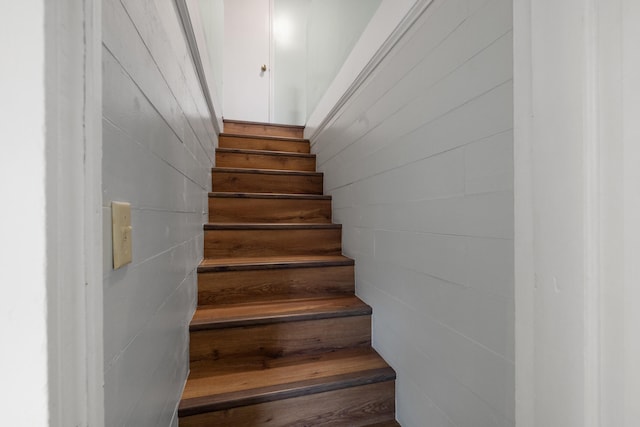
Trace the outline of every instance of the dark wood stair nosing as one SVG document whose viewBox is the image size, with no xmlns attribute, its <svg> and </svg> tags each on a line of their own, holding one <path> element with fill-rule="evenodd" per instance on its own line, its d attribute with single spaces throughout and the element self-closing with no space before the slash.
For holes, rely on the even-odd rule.
<svg viewBox="0 0 640 427">
<path fill-rule="evenodd" d="M 320 393 L 361 386 L 388 381 L 396 380 L 396 372 L 390 367 L 381 368 L 321 378 L 317 378 L 285 384 L 258 388 L 244 391 L 226 393 L 219 395 L 201 397 L 181 400 L 178 412 L 180 418 L 204 413 L 269 402 Z"/>
<path fill-rule="evenodd" d="M 342 224 L 324 223 L 208 223 L 203 226 L 205 231 L 222 230 L 312 230 L 331 230 L 342 229 Z"/>
<path fill-rule="evenodd" d="M 301 153 L 282 151 L 263 150 L 251 149 L 225 148 L 216 148 L 216 153 L 244 154 L 251 155 L 256 155 L 278 157 L 290 157 L 306 159 L 315 159 L 317 155 L 306 153 Z"/>
<path fill-rule="evenodd" d="M 401 425 L 395 420 L 388 420 L 390 421 L 385 421 L 365 426 L 363 427 L 401 427 Z"/>
<path fill-rule="evenodd" d="M 227 198 L 250 199 L 281 199 L 304 200 L 332 200 L 332 196 L 328 195 L 304 194 L 278 193 L 261 193 L 239 192 L 210 192 L 208 196 L 211 198 Z"/>
<path fill-rule="evenodd" d="M 319 320 L 360 316 L 368 316 L 372 314 L 372 308 L 365 304 L 354 307 L 349 307 L 345 309 L 335 309 L 331 311 L 326 311 L 320 310 L 314 311 L 300 312 L 293 314 L 285 314 L 267 315 L 232 319 L 209 321 L 205 320 L 195 323 L 192 321 L 189 328 L 190 332 L 229 328 L 234 328 L 252 326 L 256 326 L 303 321 Z"/>
<path fill-rule="evenodd" d="M 310 143 L 310 139 L 281 136 L 261 135 L 244 134 L 230 133 L 221 132 L 219 136 L 221 137 L 234 138 L 256 139 L 260 139 L 276 141 L 296 142 L 303 143 Z"/>
<path fill-rule="evenodd" d="M 271 262 L 267 261 L 263 261 L 252 263 L 235 264 L 213 265 L 200 265 L 197 270 L 198 273 L 224 272 L 229 271 L 237 271 L 285 269 L 304 268 L 316 268 L 329 267 L 352 266 L 356 263 L 353 259 L 345 257 L 343 260 L 333 260 L 329 261 L 319 260 L 291 261 L 277 261 Z"/>
<path fill-rule="evenodd" d="M 252 174 L 275 175 L 303 176 L 313 176 L 315 177 L 320 176 L 324 176 L 322 172 L 303 171 L 291 170 L 266 169 L 246 168 L 237 168 L 219 167 L 215 167 L 211 169 L 213 173 L 237 173 Z"/>
<path fill-rule="evenodd" d="M 295 129 L 303 129 L 306 127 L 303 125 L 294 125 L 286 124 L 272 123 L 262 122 L 248 121 L 228 119 L 223 119 L 223 123 L 231 123 L 245 125 L 254 125 L 272 127 L 281 127 Z"/>
</svg>

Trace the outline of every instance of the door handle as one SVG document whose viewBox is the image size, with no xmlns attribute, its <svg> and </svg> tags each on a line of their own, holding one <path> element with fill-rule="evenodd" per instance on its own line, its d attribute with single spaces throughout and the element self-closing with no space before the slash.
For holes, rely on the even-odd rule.
<svg viewBox="0 0 640 427">
<path fill-rule="evenodd" d="M 264 72 L 268 69 L 267 68 L 266 64 L 263 64 L 261 67 L 261 71 Z"/>
</svg>

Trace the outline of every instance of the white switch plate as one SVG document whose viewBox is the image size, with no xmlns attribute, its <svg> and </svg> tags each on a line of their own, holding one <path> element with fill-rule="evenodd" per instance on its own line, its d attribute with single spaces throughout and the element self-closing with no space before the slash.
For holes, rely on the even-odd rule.
<svg viewBox="0 0 640 427">
<path fill-rule="evenodd" d="M 130 203 L 118 202 L 112 202 L 112 224 L 113 246 L 113 268 L 117 269 L 132 262 L 132 238 L 131 215 L 131 208 Z"/>
</svg>

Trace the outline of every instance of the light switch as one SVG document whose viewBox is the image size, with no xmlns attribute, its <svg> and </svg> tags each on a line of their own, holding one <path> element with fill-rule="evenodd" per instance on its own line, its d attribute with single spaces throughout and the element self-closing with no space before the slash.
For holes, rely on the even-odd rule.
<svg viewBox="0 0 640 427">
<path fill-rule="evenodd" d="M 113 262 L 114 270 L 132 262 L 132 238 L 131 215 L 131 208 L 130 203 L 118 202 L 112 202 L 112 225 L 113 247 Z"/>
</svg>

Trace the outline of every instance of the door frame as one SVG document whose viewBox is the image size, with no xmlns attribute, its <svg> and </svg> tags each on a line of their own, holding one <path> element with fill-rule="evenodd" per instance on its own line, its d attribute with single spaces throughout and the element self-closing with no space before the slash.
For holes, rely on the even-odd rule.
<svg viewBox="0 0 640 427">
<path fill-rule="evenodd" d="M 272 100 L 273 96 L 273 75 L 272 20 L 273 0 L 246 0 L 242 3 L 225 1 L 224 5 L 225 13 L 225 20 L 224 29 L 225 45 L 223 63 L 223 118 L 228 119 L 264 122 L 270 122 L 273 118 Z M 263 72 L 258 71 L 263 63 L 268 68 Z M 246 13 L 246 9 L 250 9 L 252 13 Z M 249 31 L 250 37 L 246 36 Z"/>
<path fill-rule="evenodd" d="M 638 333 L 640 293 L 637 284 L 640 280 L 637 256 L 640 251 L 640 193 L 639 189 L 640 135 L 640 60 L 638 56 L 640 7 L 636 0 L 576 0 L 565 6 L 550 0 L 525 0 L 514 3 L 515 250 L 516 424 L 520 427 L 555 425 L 574 427 L 636 426 L 640 420 L 640 408 L 636 402 L 640 389 L 640 337 Z"/>
<path fill-rule="evenodd" d="M 49 380 L 49 417 L 51 426 L 86 425 L 104 427 L 103 296 L 102 140 L 102 0 L 90 0 L 61 0 L 56 2 L 45 1 L 45 71 L 46 161 L 47 271 L 47 321 Z"/>
<path fill-rule="evenodd" d="M 275 4 L 275 0 L 269 0 L 269 65 L 268 69 L 269 75 L 269 94 L 268 117 L 269 122 L 273 123 L 274 120 L 275 104 L 274 96 L 275 92 L 275 74 L 276 70 L 275 53 L 273 31 L 273 24 Z"/>
</svg>

